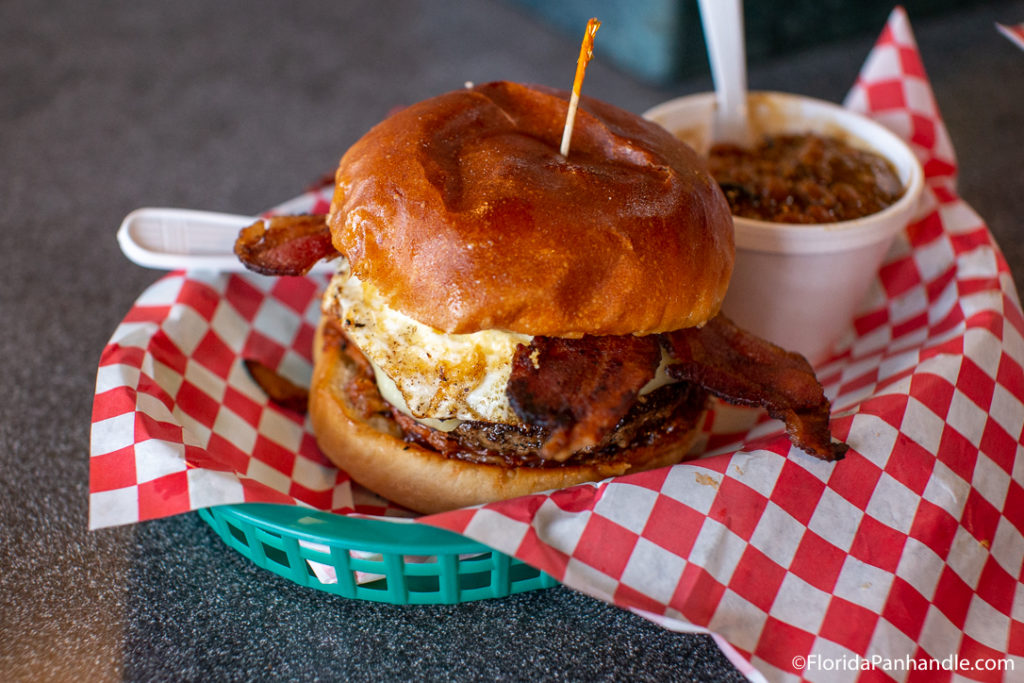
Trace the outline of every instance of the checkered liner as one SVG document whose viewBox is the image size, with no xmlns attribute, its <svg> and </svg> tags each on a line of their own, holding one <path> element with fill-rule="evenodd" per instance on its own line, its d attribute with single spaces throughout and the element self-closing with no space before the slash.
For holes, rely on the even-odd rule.
<svg viewBox="0 0 1024 683">
<path fill-rule="evenodd" d="M 792 448 L 776 422 L 764 419 L 738 442 L 709 420 L 706 436 L 719 454 L 670 468 L 420 519 L 462 533 L 545 570 L 569 586 L 639 613 L 671 629 L 711 632 L 740 670 L 753 680 L 935 680 L 936 672 L 856 670 L 857 658 L 1003 659 L 1024 673 L 1024 587 L 1020 583 L 1024 545 L 1024 369 L 1024 319 L 1007 265 L 982 220 L 956 195 L 956 159 L 928 84 L 906 15 L 895 10 L 845 104 L 880 121 L 911 142 L 927 171 L 926 207 L 891 251 L 853 331 L 818 373 L 835 407 L 833 432 L 852 446 L 846 459 L 832 466 Z M 178 273 L 168 275 L 146 290 L 115 333 L 100 360 L 93 419 L 90 512 L 93 527 L 150 519 L 215 504 L 251 501 L 300 503 L 338 512 L 402 514 L 325 462 L 302 418 L 269 404 L 238 361 L 255 357 L 302 384 L 310 377 L 310 347 L 322 279 Z M 799 657 L 848 663 L 838 670 L 802 669 Z M 945 679 L 992 680 L 1000 675 L 961 669 Z M 324 210 L 327 198 L 316 191 L 307 197 L 310 210 Z"/>
<path fill-rule="evenodd" d="M 319 312 L 320 294 L 328 278 L 271 278 L 254 275 L 173 272 L 147 289 L 118 327 L 100 358 L 93 410 L 90 479 L 90 525 L 94 528 L 162 517 L 213 505 L 246 502 L 298 503 L 333 512 L 405 517 L 411 514 L 361 487 L 324 459 L 303 416 L 271 404 L 240 361 L 255 358 L 300 385 L 308 386 L 312 370 L 311 347 Z M 330 200 L 321 189 L 287 203 L 293 211 L 325 212 Z"/>
<path fill-rule="evenodd" d="M 997 29 L 1010 40 L 1023 50 L 1024 48 L 1024 23 L 1020 23 L 1012 25 L 997 24 Z"/>
</svg>

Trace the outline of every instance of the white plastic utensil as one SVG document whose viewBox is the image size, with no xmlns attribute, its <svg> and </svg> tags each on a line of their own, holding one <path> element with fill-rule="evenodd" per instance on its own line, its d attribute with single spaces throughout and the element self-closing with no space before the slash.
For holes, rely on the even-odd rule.
<svg viewBox="0 0 1024 683">
<path fill-rule="evenodd" d="M 246 270 L 234 254 L 233 247 L 240 229 L 256 221 L 254 217 L 222 213 L 170 208 L 141 208 L 130 213 L 123 221 L 117 233 L 118 242 L 124 254 L 136 264 L 156 269 L 173 270 L 179 269 L 234 272 Z M 319 262 L 310 272 L 334 272 L 336 265 L 329 262 Z"/>
<path fill-rule="evenodd" d="M 751 146 L 753 142 L 748 116 L 744 26 L 741 0 L 698 0 L 716 95 L 717 104 L 713 121 L 712 138 L 714 142 L 729 142 L 742 146 Z"/>
</svg>

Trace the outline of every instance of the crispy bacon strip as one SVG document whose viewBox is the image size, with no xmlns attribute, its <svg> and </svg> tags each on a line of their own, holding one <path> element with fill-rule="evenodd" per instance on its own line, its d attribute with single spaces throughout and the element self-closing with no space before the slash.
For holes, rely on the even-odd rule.
<svg viewBox="0 0 1024 683">
<path fill-rule="evenodd" d="M 530 344 L 517 347 L 507 388 L 507 396 L 516 414 L 525 422 L 551 428 L 552 434 L 541 450 L 542 457 L 563 461 L 574 451 L 597 444 L 626 414 L 634 402 L 639 391 L 655 374 L 660 358 L 660 348 L 656 338 L 628 336 L 588 336 L 578 339 L 535 337 Z"/>
<path fill-rule="evenodd" d="M 253 379 L 274 403 L 298 413 L 305 414 L 307 410 L 309 391 L 304 388 L 293 383 L 259 361 L 252 359 L 244 359 L 244 365 Z"/>
<path fill-rule="evenodd" d="M 294 216 L 278 216 L 259 220 L 241 230 L 235 244 L 235 253 L 248 269 L 267 275 L 303 275 L 319 261 L 324 258 L 331 258 L 338 255 L 332 244 L 330 230 L 323 215 L 298 215 Z"/>
<path fill-rule="evenodd" d="M 829 462 L 843 458 L 848 446 L 832 441 L 829 429 L 830 405 L 808 362 L 800 355 L 786 351 L 739 328 L 720 314 L 701 327 L 648 336 L 585 336 L 579 339 L 535 337 L 529 346 L 518 346 L 506 393 L 515 412 L 523 421 L 550 429 L 552 434 L 540 453 L 543 457 L 563 461 L 575 451 L 597 444 L 626 415 L 640 390 L 656 374 L 662 344 L 673 358 L 667 372 L 676 379 L 693 382 L 730 403 L 765 407 L 770 415 L 783 421 L 794 445 Z M 302 275 L 321 259 L 337 256 L 324 215 L 282 216 L 259 221 L 241 231 L 235 245 L 236 254 L 248 268 L 269 275 Z M 280 389 L 283 379 L 268 369 L 245 362 L 252 375 L 275 401 L 305 409 L 305 390 Z"/>
<path fill-rule="evenodd" d="M 782 420 L 793 443 L 809 453 L 828 461 L 841 460 L 848 448 L 845 444 L 832 441 L 829 429 L 830 404 L 810 365 L 801 355 L 786 351 L 737 327 L 723 315 L 718 315 L 700 328 L 693 328 L 667 333 L 663 338 L 674 361 L 666 370 L 672 377 L 700 384 L 713 394 L 731 403 L 764 407 L 772 417 Z"/>
<path fill-rule="evenodd" d="M 515 412 L 523 421 L 552 429 L 552 435 L 541 451 L 542 457 L 563 461 L 572 452 L 598 443 L 628 411 L 643 386 L 653 377 L 660 359 L 660 344 L 671 356 L 666 372 L 675 379 L 694 383 L 730 403 L 764 407 L 770 415 L 783 421 L 794 445 L 828 462 L 841 459 L 849 447 L 832 439 L 829 427 L 830 404 L 809 363 L 801 355 L 786 351 L 739 328 L 721 314 L 701 327 L 645 337 L 624 336 L 571 339 L 535 337 L 530 345 L 517 348 L 506 393 Z"/>
</svg>

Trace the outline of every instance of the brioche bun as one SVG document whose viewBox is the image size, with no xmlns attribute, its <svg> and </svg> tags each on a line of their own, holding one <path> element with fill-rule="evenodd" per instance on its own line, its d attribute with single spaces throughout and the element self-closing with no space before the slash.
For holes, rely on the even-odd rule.
<svg viewBox="0 0 1024 683">
<path fill-rule="evenodd" d="M 446 333 L 461 333 L 492 329 L 547 336 L 650 334 L 699 325 L 718 313 L 731 275 L 734 257 L 733 230 L 728 204 L 696 153 L 661 127 L 616 107 L 584 97 L 581 101 L 567 158 L 557 151 L 567 110 L 567 93 L 501 81 L 448 93 L 405 108 L 382 121 L 351 147 L 340 162 L 329 219 L 334 247 L 347 257 L 355 276 L 381 290 L 391 307 Z"/>
<path fill-rule="evenodd" d="M 444 94 L 396 112 L 372 129 L 341 158 L 328 220 L 334 247 L 346 258 L 354 276 L 380 293 L 390 308 L 448 334 L 501 330 L 536 336 L 647 335 L 700 325 L 718 313 L 732 272 L 734 253 L 732 222 L 727 202 L 697 154 L 656 124 L 602 102 L 582 97 L 567 158 L 558 151 L 569 95 L 549 89 L 499 81 Z M 371 414 L 360 408 L 353 392 L 382 401 L 362 355 L 352 356 L 325 339 L 326 320 L 317 332 L 309 414 L 322 453 L 359 483 L 394 502 L 428 514 L 679 463 L 687 456 L 698 436 L 705 394 L 678 408 L 666 426 L 593 456 L 585 449 L 566 463 L 478 457 L 433 449 L 398 426 L 403 418 L 385 410 Z M 633 405 L 644 417 L 656 414 L 644 398 Z"/>
</svg>

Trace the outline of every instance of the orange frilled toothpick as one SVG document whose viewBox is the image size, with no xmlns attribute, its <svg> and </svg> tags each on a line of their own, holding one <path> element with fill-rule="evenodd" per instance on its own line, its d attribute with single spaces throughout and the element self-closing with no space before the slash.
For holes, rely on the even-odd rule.
<svg viewBox="0 0 1024 683">
<path fill-rule="evenodd" d="M 588 20 L 582 43 L 576 69 L 569 106 L 560 146 L 560 152 L 563 157 L 567 157 L 574 125 L 575 117 L 578 106 L 582 84 L 584 78 L 586 67 L 592 58 L 593 52 L 594 37 L 601 24 L 595 17 Z"/>
</svg>

